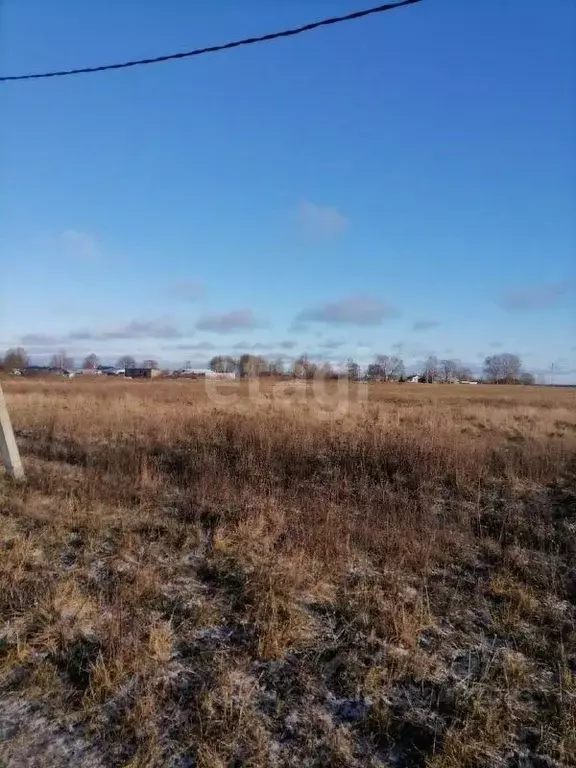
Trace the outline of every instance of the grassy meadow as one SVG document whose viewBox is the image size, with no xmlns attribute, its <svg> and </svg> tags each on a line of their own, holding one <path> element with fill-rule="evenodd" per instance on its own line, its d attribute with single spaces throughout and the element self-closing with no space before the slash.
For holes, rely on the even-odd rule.
<svg viewBox="0 0 576 768">
<path fill-rule="evenodd" d="M 324 393 L 303 382 L 223 382 L 207 387 L 203 381 L 106 380 L 10 380 L 3 384 L 28 477 L 21 485 L 0 474 L 0 766 L 263 768 L 267 766 L 392 766 L 544 768 L 576 764 L 576 389 L 450 385 L 328 384 Z"/>
</svg>

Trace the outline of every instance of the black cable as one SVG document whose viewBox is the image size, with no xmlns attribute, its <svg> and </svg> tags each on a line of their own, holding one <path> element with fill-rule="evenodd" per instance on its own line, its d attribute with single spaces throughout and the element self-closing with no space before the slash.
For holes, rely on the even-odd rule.
<svg viewBox="0 0 576 768">
<path fill-rule="evenodd" d="M 151 58 L 128 61 L 119 63 L 57 71 L 6 76 L 0 76 L 0 82 L 39 79 L 91 73 L 111 70 L 115 70 L 179 59 L 188 58 L 205 54 L 217 52 L 297 35 L 322 27 L 357 19 L 416 3 L 422 0 L 402 0 L 396 3 L 388 3 L 342 16 L 329 18 L 302 26 L 282 31 L 203 48 Z"/>
</svg>

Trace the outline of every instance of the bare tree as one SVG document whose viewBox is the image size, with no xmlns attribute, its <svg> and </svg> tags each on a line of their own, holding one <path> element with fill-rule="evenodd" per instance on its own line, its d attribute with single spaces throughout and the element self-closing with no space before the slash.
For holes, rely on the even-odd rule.
<svg viewBox="0 0 576 768">
<path fill-rule="evenodd" d="M 234 357 L 223 355 L 217 355 L 212 358 L 209 363 L 210 370 L 219 373 L 229 373 L 236 372 L 238 368 L 238 362 Z"/>
<path fill-rule="evenodd" d="M 152 369 L 158 369 L 159 367 L 158 362 L 154 359 L 147 359 L 143 361 L 142 366 L 143 368 Z"/>
<path fill-rule="evenodd" d="M 443 359 L 439 361 L 439 376 L 440 380 L 446 383 L 462 381 L 469 381 L 473 379 L 473 375 L 471 369 L 465 366 L 457 359 Z"/>
<path fill-rule="evenodd" d="M 336 374 L 332 366 L 329 362 L 325 362 L 321 365 L 317 366 L 314 374 L 317 378 L 330 379 L 336 378 Z"/>
<path fill-rule="evenodd" d="M 521 358 L 517 354 L 507 353 L 500 353 L 486 358 L 484 364 L 484 372 L 487 380 L 492 383 L 514 383 L 519 380 L 522 370 Z"/>
<path fill-rule="evenodd" d="M 431 383 L 435 382 L 438 378 L 439 372 L 439 363 L 438 359 L 435 355 L 431 355 L 425 362 L 421 376 L 426 382 Z"/>
<path fill-rule="evenodd" d="M 370 380 L 374 381 L 382 379 L 382 374 L 380 366 L 375 362 L 368 365 L 366 373 L 366 377 Z"/>
<path fill-rule="evenodd" d="M 269 366 L 268 362 L 266 358 L 262 356 L 251 356 L 251 360 L 249 369 L 251 376 L 256 377 L 260 376 L 269 372 Z"/>
<path fill-rule="evenodd" d="M 449 383 L 458 380 L 458 371 L 461 366 L 460 361 L 453 359 L 443 359 L 439 361 L 439 379 L 445 383 Z"/>
<path fill-rule="evenodd" d="M 456 371 L 456 377 L 458 381 L 470 381 L 474 380 L 474 375 L 472 371 L 469 367 L 459 364 Z"/>
<path fill-rule="evenodd" d="M 241 377 L 246 377 L 255 378 L 268 371 L 268 363 L 264 357 L 245 353 L 239 358 L 238 365 L 239 373 Z"/>
<path fill-rule="evenodd" d="M 284 376 L 285 372 L 285 365 L 283 357 L 277 357 L 277 358 L 269 362 L 269 369 L 270 375 L 279 377 Z"/>
<path fill-rule="evenodd" d="M 2 368 L 6 371 L 18 370 L 27 367 L 29 364 L 29 357 L 24 348 L 20 347 L 8 349 L 2 362 Z"/>
<path fill-rule="evenodd" d="M 100 363 L 99 357 L 93 353 L 86 356 L 84 360 L 82 365 L 83 369 L 93 370 L 97 369 Z"/>
<path fill-rule="evenodd" d="M 384 380 L 387 381 L 396 380 L 404 376 L 405 370 L 404 363 L 401 357 L 394 355 L 380 355 L 382 356 L 377 356 L 376 361 L 379 366 L 380 364 L 383 374 Z"/>
<path fill-rule="evenodd" d="M 74 359 L 62 350 L 52 355 L 51 359 L 50 366 L 54 369 L 65 371 L 71 371 L 74 367 Z"/>
<path fill-rule="evenodd" d="M 360 368 L 359 364 L 355 362 L 352 358 L 349 358 L 347 362 L 347 378 L 351 381 L 358 381 L 360 377 Z"/>
<path fill-rule="evenodd" d="M 532 373 L 528 372 L 521 372 L 519 379 L 519 381 L 522 385 L 531 386 L 535 385 L 536 381 L 535 377 Z"/>
<path fill-rule="evenodd" d="M 117 361 L 117 368 L 121 369 L 136 368 L 136 361 L 133 356 L 127 355 L 122 355 Z"/>
<path fill-rule="evenodd" d="M 295 378 L 312 378 L 315 376 L 318 366 L 310 360 L 306 354 L 303 354 L 294 362 L 293 366 L 292 373 Z"/>
<path fill-rule="evenodd" d="M 373 363 L 368 366 L 367 374 L 369 378 L 376 380 L 388 381 L 401 379 L 405 374 L 405 370 L 404 363 L 401 357 L 394 355 L 377 355 Z"/>
</svg>

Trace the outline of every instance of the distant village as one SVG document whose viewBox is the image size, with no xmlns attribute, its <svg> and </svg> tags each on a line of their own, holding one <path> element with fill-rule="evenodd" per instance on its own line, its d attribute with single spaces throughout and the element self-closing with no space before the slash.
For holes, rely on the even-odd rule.
<svg viewBox="0 0 576 768">
<path fill-rule="evenodd" d="M 468 384 L 489 383 L 534 385 L 536 380 L 532 374 L 523 370 L 520 356 L 509 353 L 501 353 L 485 358 L 482 376 L 475 376 L 470 368 L 455 359 L 440 359 L 432 354 L 419 366 L 419 370 L 407 372 L 404 362 L 398 355 L 377 355 L 372 363 L 362 366 L 352 359 L 338 366 L 326 362 L 316 363 L 305 354 L 293 360 L 279 358 L 272 360 L 259 355 L 245 354 L 239 356 L 217 355 L 210 360 L 207 367 L 197 368 L 188 363 L 177 369 L 161 368 L 155 359 L 147 359 L 138 364 L 132 356 L 126 355 L 119 358 L 116 365 L 104 365 L 96 354 L 87 355 L 80 366 L 76 366 L 74 360 L 64 352 L 53 354 L 49 365 L 34 365 L 23 348 L 12 348 L 0 360 L 3 372 L 16 377 L 121 377 L 128 379 L 184 378 L 192 379 L 205 378 L 231 379 L 242 378 L 286 378 L 309 379 L 315 378 L 378 381 L 386 382 Z"/>
</svg>

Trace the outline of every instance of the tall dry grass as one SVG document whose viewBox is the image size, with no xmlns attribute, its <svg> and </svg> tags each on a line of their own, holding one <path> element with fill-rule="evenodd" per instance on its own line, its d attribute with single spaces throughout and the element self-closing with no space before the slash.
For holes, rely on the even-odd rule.
<svg viewBox="0 0 576 768">
<path fill-rule="evenodd" d="M 23 487 L 2 481 L 0 528 L 5 554 L 0 564 L 3 680 L 5 695 L 41 699 L 53 718 L 73 717 L 90 744 L 100 739 L 103 764 L 163 765 L 188 758 L 200 765 L 383 765 L 395 759 L 406 765 L 486 765 L 511 752 L 565 762 L 574 756 L 574 609 L 572 587 L 575 524 L 576 391 L 533 388 L 371 385 L 366 396 L 354 387 L 344 397 L 333 384 L 321 409 L 307 386 L 261 383 L 259 393 L 244 382 L 220 385 L 219 398 L 209 397 L 202 382 L 121 382 L 107 381 L 9 382 L 7 396 L 29 476 Z"/>
</svg>

